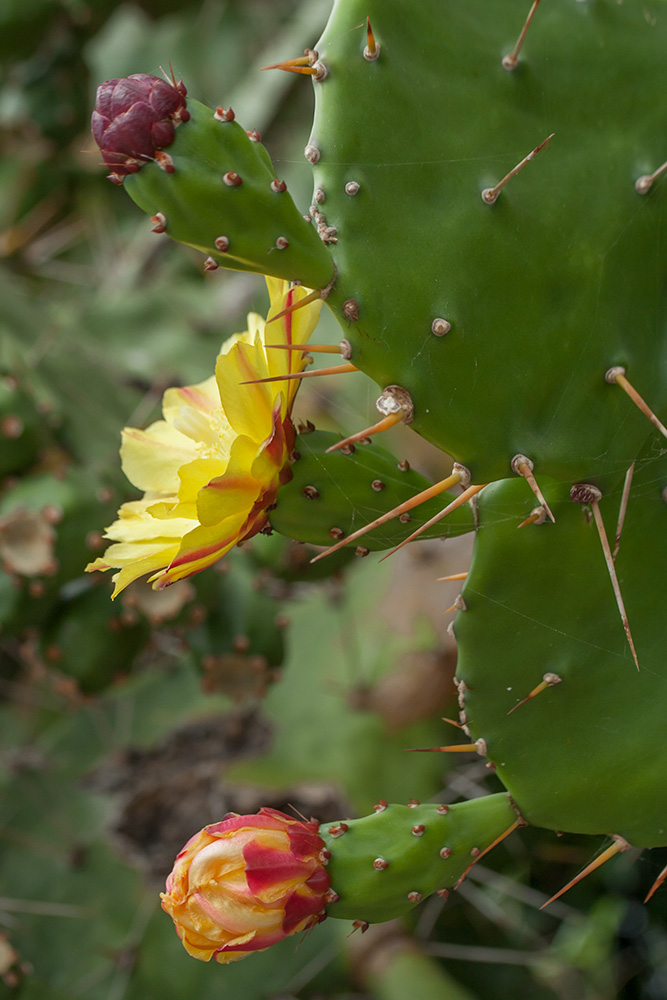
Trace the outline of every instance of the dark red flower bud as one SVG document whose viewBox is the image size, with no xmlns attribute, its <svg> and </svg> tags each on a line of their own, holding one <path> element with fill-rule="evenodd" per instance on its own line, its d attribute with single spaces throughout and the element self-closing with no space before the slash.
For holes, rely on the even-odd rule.
<svg viewBox="0 0 667 1000">
<path fill-rule="evenodd" d="M 186 108 L 186 89 L 182 81 L 171 83 L 149 74 L 134 74 L 126 78 L 106 81 L 98 87 L 96 104 L 91 123 L 93 135 L 102 152 L 105 163 L 111 168 L 110 179 L 119 184 L 125 175 L 137 172 L 145 162 L 156 158 L 157 152 L 173 142 L 175 126 L 190 119 L 190 114 Z"/>
</svg>

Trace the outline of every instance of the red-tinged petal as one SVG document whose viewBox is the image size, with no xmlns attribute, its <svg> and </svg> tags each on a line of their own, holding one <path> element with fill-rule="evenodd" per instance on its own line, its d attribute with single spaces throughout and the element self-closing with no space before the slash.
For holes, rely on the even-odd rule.
<svg viewBox="0 0 667 1000">
<path fill-rule="evenodd" d="M 217 962 L 224 964 L 235 959 L 235 957 L 243 957 L 253 952 L 264 951 L 269 947 L 280 942 L 287 936 L 282 929 L 268 934 L 256 934 L 247 942 L 224 945 L 215 952 L 213 956 Z"/>
<path fill-rule="evenodd" d="M 326 892 L 330 885 L 331 880 L 329 874 L 322 868 L 317 868 L 315 872 L 306 880 L 306 884 L 311 891 L 312 892 L 318 895 L 322 895 Z"/>
<path fill-rule="evenodd" d="M 247 882 L 251 893 L 261 896 L 264 902 L 272 902 L 285 892 L 285 884 L 298 880 L 305 881 L 311 870 L 307 863 L 296 858 L 287 851 L 278 851 L 273 847 L 265 847 L 251 840 L 243 849 Z M 264 895 L 268 890 L 274 890 L 268 897 Z"/>
<path fill-rule="evenodd" d="M 307 824 L 296 824 L 291 827 L 288 832 L 290 843 L 290 848 L 296 857 L 303 858 L 317 856 L 318 852 L 324 847 L 324 841 L 317 835 L 318 824 L 314 823 Z"/>
<path fill-rule="evenodd" d="M 149 578 L 149 582 L 154 583 L 154 588 L 159 590 L 177 581 L 199 572 L 211 565 L 228 552 L 242 536 L 242 530 L 245 523 L 245 511 L 236 518 L 230 518 L 222 525 L 216 525 L 212 527 L 196 527 L 184 536 L 178 554 L 171 562 L 166 570 Z"/>
<path fill-rule="evenodd" d="M 227 467 L 223 475 L 212 478 L 200 491 L 197 498 L 197 512 L 201 525 L 208 526 L 218 524 L 240 511 L 244 511 L 247 518 L 255 502 L 262 492 L 262 484 L 255 479 L 251 470 L 257 454 L 257 445 L 250 437 L 240 436 L 233 442 Z"/>
<path fill-rule="evenodd" d="M 318 922 L 316 918 L 324 908 L 322 896 L 305 896 L 296 891 L 290 895 L 285 904 L 284 911 L 283 930 L 288 935 L 312 925 Z"/>
</svg>

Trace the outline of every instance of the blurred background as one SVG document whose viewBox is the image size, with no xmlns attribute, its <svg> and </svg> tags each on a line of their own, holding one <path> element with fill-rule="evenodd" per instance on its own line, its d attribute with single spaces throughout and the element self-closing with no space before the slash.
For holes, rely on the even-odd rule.
<svg viewBox="0 0 667 1000">
<path fill-rule="evenodd" d="M 158 594 L 137 582 L 112 605 L 108 577 L 82 571 L 104 548 L 102 533 L 121 503 L 138 495 L 122 476 L 118 454 L 120 429 L 156 420 L 164 388 L 207 379 L 222 340 L 245 327 L 248 310 L 266 313 L 264 281 L 252 275 L 202 271 L 202 256 L 158 235 L 121 189 L 109 183 L 88 129 L 96 85 L 105 79 L 172 66 L 192 95 L 208 104 L 232 105 L 243 127 L 258 129 L 297 203 L 307 212 L 311 194 L 310 168 L 303 157 L 313 106 L 309 81 L 258 67 L 297 55 L 315 43 L 326 21 L 331 0 L 143 0 L 0 0 L 0 843 L 0 996 L 30 1000 L 185 1000 L 323 998 L 327 1000 L 492 1000 L 513 997 L 577 1000 L 658 1000 L 667 996 L 667 935 L 663 894 L 646 909 L 640 902 L 667 857 L 628 851 L 543 913 L 538 907 L 590 859 L 597 845 L 582 838 L 524 829 L 483 860 L 450 900 L 428 899 L 404 922 L 376 926 L 363 936 L 347 922 L 328 920 L 308 935 L 229 967 L 200 964 L 185 954 L 157 895 L 179 849 L 192 834 L 228 811 L 252 812 L 264 804 L 328 821 L 368 813 L 377 799 L 455 801 L 498 789 L 482 760 L 461 764 L 440 754 L 405 755 L 403 748 L 452 742 L 456 734 L 440 717 L 454 715 L 455 648 L 446 631 L 458 586 L 435 578 L 467 569 L 470 539 L 418 543 L 383 565 L 349 555 L 310 568 L 308 549 L 277 536 L 258 536 L 205 573 Z M 377 388 L 361 375 L 341 380 L 309 380 L 300 391 L 294 415 L 321 428 L 353 432 L 374 419 Z M 389 448 L 424 474 L 442 479 L 448 460 L 403 427 L 389 435 Z M 323 309 L 319 342 L 338 341 L 340 329 Z"/>
</svg>

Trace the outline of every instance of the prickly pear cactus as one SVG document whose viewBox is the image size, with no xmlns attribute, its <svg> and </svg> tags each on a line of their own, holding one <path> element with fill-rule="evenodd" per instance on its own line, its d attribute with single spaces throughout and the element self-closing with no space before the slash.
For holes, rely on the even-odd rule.
<svg viewBox="0 0 667 1000">
<path fill-rule="evenodd" d="M 219 265 L 273 274 L 313 288 L 308 301 L 324 298 L 342 328 L 343 347 L 321 346 L 344 361 L 331 374 L 362 370 L 379 385 L 381 422 L 340 442 L 318 432 L 298 438 L 269 517 L 272 528 L 293 538 L 337 549 L 360 538 L 363 552 L 404 542 L 425 527 L 435 536 L 475 531 L 474 557 L 457 606 L 459 706 L 470 752 L 486 757 L 509 792 L 438 815 L 438 807 L 391 806 L 366 819 L 342 821 L 324 832 L 334 894 L 326 910 L 333 916 L 387 920 L 464 876 L 471 859 L 523 823 L 614 838 L 598 862 L 627 847 L 667 846 L 665 752 L 655 743 L 665 711 L 665 618 L 652 601 L 663 592 L 667 552 L 667 355 L 665 347 L 665 104 L 655 99 L 667 86 L 667 3 L 558 0 L 536 3 L 429 0 L 409 10 L 396 0 L 336 0 L 329 22 L 313 50 L 281 66 L 313 77 L 315 116 L 304 154 L 313 167 L 313 200 L 305 221 L 279 183 L 257 136 L 245 133 L 228 108 L 208 109 L 182 94 L 168 129 L 161 118 L 152 162 L 134 148 L 112 147 L 109 164 L 130 163 L 125 186 L 160 231 L 203 251 L 207 270 Z M 451 477 L 430 486 L 364 438 L 403 420 L 456 461 Z M 636 91 L 627 84 L 639 69 L 651 84 Z M 310 377 L 303 367 L 281 379 Z"/>
</svg>

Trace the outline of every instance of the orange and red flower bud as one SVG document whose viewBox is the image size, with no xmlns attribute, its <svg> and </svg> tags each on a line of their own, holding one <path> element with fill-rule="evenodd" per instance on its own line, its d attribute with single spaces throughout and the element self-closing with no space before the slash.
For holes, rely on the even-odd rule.
<svg viewBox="0 0 667 1000">
<path fill-rule="evenodd" d="M 163 907 L 173 918 L 178 935 L 189 954 L 204 961 L 214 958 L 221 963 L 235 961 L 252 952 L 263 950 L 288 936 L 307 929 L 324 918 L 324 907 L 331 897 L 329 876 L 324 868 L 321 853 L 325 844 L 318 835 L 318 824 L 294 819 L 276 810 L 264 808 L 256 815 L 230 814 L 220 822 L 206 827 L 190 839 L 178 856 L 161 898 Z"/>
<path fill-rule="evenodd" d="M 148 74 L 134 74 L 126 78 L 109 80 L 98 86 L 96 104 L 91 123 L 93 135 L 102 152 L 105 163 L 111 168 L 110 179 L 119 184 L 127 174 L 136 173 L 147 160 L 156 159 L 158 152 L 173 142 L 175 125 L 190 118 L 185 99 L 186 89 L 181 80 L 172 84 Z"/>
</svg>

